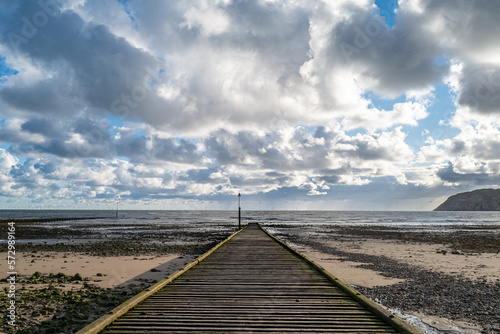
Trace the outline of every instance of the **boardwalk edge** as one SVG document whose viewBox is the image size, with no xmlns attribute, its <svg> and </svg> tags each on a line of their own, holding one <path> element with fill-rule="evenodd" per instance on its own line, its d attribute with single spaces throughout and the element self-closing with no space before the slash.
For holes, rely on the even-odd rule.
<svg viewBox="0 0 500 334">
<path fill-rule="evenodd" d="M 387 310 L 367 297 L 363 295 L 353 288 L 346 284 L 323 268 L 323 267 L 273 235 L 261 227 L 261 228 L 266 234 L 288 250 L 311 265 L 331 282 L 345 292 L 350 296 L 375 314 L 392 327 L 401 333 L 410 334 L 422 334 L 422 332 L 416 328 L 410 325 Z"/>
<path fill-rule="evenodd" d="M 206 258 L 223 245 L 245 229 L 247 226 L 239 230 L 212 248 L 208 251 L 187 264 L 181 269 L 136 295 L 118 306 L 105 315 L 97 319 L 80 330 L 75 334 L 96 334 L 102 331 L 109 325 L 145 299 L 157 292 Z"/>
</svg>

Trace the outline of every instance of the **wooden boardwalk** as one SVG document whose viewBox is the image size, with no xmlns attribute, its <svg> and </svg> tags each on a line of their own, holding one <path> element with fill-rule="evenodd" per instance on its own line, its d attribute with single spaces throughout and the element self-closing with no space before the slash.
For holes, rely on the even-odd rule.
<svg viewBox="0 0 500 334">
<path fill-rule="evenodd" d="M 355 292 L 270 236 L 256 224 L 250 224 L 203 260 L 163 287 L 100 331 L 105 326 L 88 326 L 79 333 L 227 333 L 381 333 L 419 333 L 413 329 Z"/>
</svg>

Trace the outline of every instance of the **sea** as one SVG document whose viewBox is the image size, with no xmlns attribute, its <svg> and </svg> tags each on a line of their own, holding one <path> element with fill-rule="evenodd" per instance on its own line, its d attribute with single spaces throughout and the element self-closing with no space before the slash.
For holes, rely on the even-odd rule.
<svg viewBox="0 0 500 334">
<path fill-rule="evenodd" d="M 392 228 L 409 232 L 437 232 L 442 233 L 458 231 L 476 231 L 496 233 L 500 233 L 500 211 L 474 212 L 412 211 L 248 211 L 242 210 L 241 221 L 243 225 L 252 222 L 257 222 L 271 232 L 282 227 L 300 228 L 301 234 L 314 234 L 330 227 L 354 227 L 375 228 L 379 227 Z M 0 219 L 41 218 L 88 218 L 88 220 L 64 221 L 43 223 L 37 227 L 45 226 L 49 228 L 79 226 L 91 223 L 93 225 L 101 223 L 105 224 L 108 231 L 119 230 L 129 227 L 131 233 L 140 230 L 140 225 L 174 225 L 179 228 L 196 226 L 199 230 L 216 229 L 230 229 L 238 225 L 238 211 L 209 211 L 200 210 L 182 211 L 152 210 L 144 211 L 122 210 L 118 211 L 106 210 L 0 210 Z"/>
<path fill-rule="evenodd" d="M 410 226 L 423 227 L 440 226 L 444 227 L 451 224 L 468 226 L 481 225 L 495 225 L 500 223 L 500 211 L 294 211 L 246 211 L 242 210 L 242 219 L 249 222 L 256 222 L 260 223 L 273 222 L 288 224 L 324 224 L 349 225 Z M 167 223 L 214 221 L 225 223 L 233 223 L 238 217 L 238 212 L 226 210 L 221 211 L 213 210 L 123 210 L 118 211 L 110 210 L 0 210 L 0 219 L 41 218 L 102 218 L 107 222 L 114 220 L 125 222 L 132 220 L 143 222 L 147 221 L 156 222 L 160 220 Z"/>
</svg>

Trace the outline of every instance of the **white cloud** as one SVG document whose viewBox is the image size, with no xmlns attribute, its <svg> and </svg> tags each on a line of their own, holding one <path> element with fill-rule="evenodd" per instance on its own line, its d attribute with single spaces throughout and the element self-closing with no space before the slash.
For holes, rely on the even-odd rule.
<svg viewBox="0 0 500 334">
<path fill-rule="evenodd" d="M 20 2 L 15 6 L 1 5 L 0 52 L 9 66 L 20 72 L 0 81 L 1 191 L 8 196 L 25 196 L 36 200 L 90 196 L 96 200 L 118 197 L 135 199 L 233 195 L 242 189 L 249 194 L 301 196 L 309 195 L 328 196 L 339 186 L 379 189 L 383 186 L 428 187 L 493 184 L 499 174 L 500 57 L 498 36 L 500 5 L 492 1 L 400 0 L 394 27 L 386 26 L 373 0 L 343 1 L 262 1 L 244 2 L 222 1 L 125 1 L 66 1 L 62 11 L 54 14 L 24 42 L 12 43 L 10 32 L 22 36 L 24 20 L 43 8 L 36 2 Z M 437 120 L 434 102 L 442 98 L 435 86 L 444 82 L 456 97 L 452 118 Z M 457 136 L 437 135 L 431 124 L 458 129 Z M 415 131 L 429 137 L 427 141 L 415 144 Z M 378 109 L 368 96 L 383 100 Z"/>
<path fill-rule="evenodd" d="M 500 97 L 500 37 L 493 32 L 500 28 L 498 17 L 500 13 L 500 5 L 496 2 L 482 0 L 473 2 L 461 0 L 457 1 L 450 1 L 422 0 L 419 5 L 422 11 L 416 14 L 410 10 L 407 11 L 406 1 L 401 4 L 400 11 L 408 21 L 412 20 L 420 23 L 421 31 L 428 31 L 440 46 L 443 54 L 452 59 L 451 76 L 446 80 L 458 95 L 458 107 L 466 107 L 476 113 L 499 113 L 498 104 Z"/>
<path fill-rule="evenodd" d="M 416 102 L 394 103 L 393 110 L 387 111 L 386 110 L 370 109 L 364 110 L 358 113 L 354 112 L 349 114 L 342 120 L 342 124 L 348 129 L 364 128 L 372 131 L 380 129 L 388 129 L 401 124 L 414 126 L 418 125 L 418 121 L 426 118 L 429 114 L 425 106 Z"/>
<path fill-rule="evenodd" d="M 219 7 L 217 3 L 213 3 L 206 1 L 201 1 L 194 6 L 188 9 L 184 16 L 186 21 L 179 27 L 187 27 L 188 29 L 199 28 L 204 36 L 208 36 L 220 34 L 226 32 L 230 26 L 230 20 L 222 8 Z"/>
<path fill-rule="evenodd" d="M 418 156 L 417 161 L 423 163 L 429 162 L 432 163 L 441 163 L 447 160 L 449 158 L 448 157 L 445 150 L 441 148 L 437 145 L 429 145 L 427 146 L 423 146 L 418 154 Z"/>
<path fill-rule="evenodd" d="M 0 148 L 0 154 L 1 158 L 0 163 L 1 161 L 0 166 L 4 172 L 7 169 L 11 169 L 9 168 L 16 164 L 17 164 L 18 159 L 13 156 L 10 154 L 5 150 Z"/>
<path fill-rule="evenodd" d="M 51 69 L 52 74 L 21 87 L 13 82 L 0 93 L 10 108 L 32 112 L 36 110 L 61 114 L 65 108 L 111 111 L 124 118 L 139 118 L 157 128 L 182 136 L 205 135 L 219 128 L 238 130 L 252 128 L 274 128 L 281 120 L 293 125 L 303 124 L 320 125 L 332 123 L 332 119 L 341 118 L 346 114 L 367 115 L 368 122 L 381 115 L 368 108 L 369 102 L 362 97 L 367 89 L 386 93 L 394 87 L 403 94 L 406 89 L 419 89 L 419 85 L 414 86 L 415 78 L 433 69 L 417 68 L 405 60 L 411 52 L 418 64 L 423 59 L 413 46 L 408 51 L 377 47 L 383 39 L 401 48 L 411 45 L 400 44 L 403 40 L 381 25 L 372 2 L 367 0 L 356 2 L 319 3 L 315 8 L 306 2 L 241 3 L 219 2 L 184 3 L 128 2 L 124 7 L 115 2 L 85 1 L 54 17 L 40 35 L 21 47 L 20 59 L 33 59 Z M 348 62 L 336 60 L 343 58 L 339 43 L 357 41 L 357 27 L 378 30 L 370 45 Z M 82 54 L 70 54 L 65 49 L 78 49 L 78 45 L 88 45 Z M 397 54 L 405 56 L 376 64 L 373 59 L 390 57 Z M 401 124 L 414 124 L 422 115 L 418 112 L 412 121 L 405 116 Z M 69 37 L 69 31 L 79 37 L 70 40 L 71 45 L 62 45 Z M 53 40 L 50 51 L 42 43 L 49 38 Z M 85 55 L 91 49 L 101 53 L 98 57 Z M 26 13 L 39 8 L 28 6 L 19 8 Z M 398 119 L 381 128 L 399 124 Z M 411 77 L 413 81 L 407 88 L 405 82 Z M 27 94 L 34 97 L 27 100 L 20 98 Z M 14 27 L 19 23 L 13 18 L 10 24 Z M 56 65 L 55 59 L 63 60 Z"/>
</svg>

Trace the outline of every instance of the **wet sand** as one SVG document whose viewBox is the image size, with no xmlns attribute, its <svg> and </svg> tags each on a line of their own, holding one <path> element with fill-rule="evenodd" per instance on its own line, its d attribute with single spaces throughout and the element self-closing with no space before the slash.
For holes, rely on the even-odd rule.
<svg viewBox="0 0 500 334">
<path fill-rule="evenodd" d="M 498 233 L 476 231 L 465 233 L 458 228 L 456 232 L 440 235 L 433 233 L 410 233 L 403 231 L 394 231 L 394 228 L 376 228 L 375 234 L 372 228 L 353 228 L 317 234 L 301 235 L 296 232 L 297 228 L 289 229 L 284 226 L 272 226 L 271 229 L 282 239 L 340 279 L 390 310 L 402 311 L 415 325 L 420 322 L 411 315 L 417 316 L 429 326 L 429 332 L 458 333 L 500 333 L 500 237 Z"/>
<path fill-rule="evenodd" d="M 263 226 L 345 282 L 386 307 L 418 316 L 428 324 L 444 332 L 469 333 L 493 333 L 499 330 L 500 316 L 500 238 L 498 233 L 462 232 L 458 227 L 456 233 L 441 235 L 433 233 L 408 233 L 403 230 L 361 227 L 323 230 L 318 235 L 311 226 L 279 225 L 263 221 Z M 205 230 L 187 229 L 185 225 L 160 227 L 145 225 L 136 233 L 125 230 L 120 234 L 108 235 L 98 231 L 103 225 L 89 223 L 55 229 L 34 225 L 18 230 L 18 238 L 24 241 L 18 246 L 17 269 L 20 274 L 18 288 L 25 287 L 26 291 L 19 291 L 21 301 L 23 296 L 43 300 L 60 290 L 63 298 L 39 308 L 36 302 L 20 304 L 21 316 L 25 318 L 24 325 L 36 332 L 44 332 L 43 320 L 53 324 L 68 322 L 66 327 L 56 328 L 57 332 L 67 333 L 90 322 L 132 295 L 181 268 L 185 264 L 234 232 L 233 226 Z M 87 308 L 67 307 L 80 295 L 92 301 Z M 83 317 L 81 321 L 64 319 L 67 314 Z M 98 303 L 95 314 L 85 315 L 93 304 Z M 0 261 L 0 271 L 6 272 L 6 261 Z M 71 278 L 78 273 L 83 277 L 83 281 L 76 281 Z M 102 305 L 102 299 L 112 301 Z M 65 275 L 57 279 L 59 273 Z"/>
<path fill-rule="evenodd" d="M 17 310 L 16 329 L 4 322 L 0 323 L 0 333 L 16 333 L 24 329 L 24 333 L 73 333 L 151 285 L 175 272 L 231 234 L 233 230 L 217 229 L 199 232 L 199 226 L 185 227 L 172 224 L 162 228 L 151 224 L 131 225 L 112 234 L 103 233 L 102 228 L 107 224 L 88 222 L 77 222 L 70 224 L 64 223 L 47 226 L 36 223 L 16 224 L 16 269 L 18 273 L 16 281 L 16 306 Z M 0 252 L 1 289 L 8 288 L 7 275 L 7 252 Z M 5 307 L 9 301 L 6 294 L 1 294 L 0 299 L 0 307 Z"/>
<path fill-rule="evenodd" d="M 325 242 L 326 246 L 334 247 L 345 252 L 387 257 L 399 262 L 418 267 L 426 270 L 439 272 L 450 275 L 460 276 L 476 281 L 481 281 L 485 280 L 490 283 L 500 282 L 500 253 L 465 253 L 450 249 L 447 245 L 439 244 L 405 243 L 398 243 L 381 240 L 364 240 L 356 243 L 349 241 Z M 315 251 L 309 247 L 301 247 L 300 251 L 315 261 L 332 270 L 338 272 L 338 277 L 354 285 L 370 287 L 395 284 L 403 280 L 391 279 L 372 270 L 360 268 L 363 263 L 342 260 L 340 256 L 333 256 Z"/>
<path fill-rule="evenodd" d="M 176 254 L 149 256 L 119 256 L 115 257 L 91 256 L 84 254 L 78 254 L 54 252 L 40 252 L 36 254 L 28 253 L 17 253 L 17 258 L 18 276 L 23 277 L 29 277 L 38 272 L 46 276 L 52 274 L 62 273 L 69 276 L 73 276 L 78 273 L 83 277 L 88 278 L 91 283 L 103 288 L 114 288 L 144 281 L 160 280 L 180 269 L 187 263 L 193 260 L 193 256 Z M 0 262 L 0 272 L 7 272 L 6 261 Z M 6 259 L 7 253 L 3 252 L 0 255 L 1 259 Z M 0 286 L 3 289 L 7 284 L 3 282 Z M 37 288 L 44 287 L 41 283 Z"/>
<path fill-rule="evenodd" d="M 500 278 L 500 254 L 493 254 L 489 253 L 472 255 L 452 254 L 449 250 L 445 255 L 441 251 L 447 249 L 445 245 L 402 244 L 395 244 L 384 241 L 371 240 L 361 242 L 355 245 L 350 242 L 328 243 L 332 246 L 337 247 L 345 252 L 388 257 L 401 263 L 413 266 L 417 266 L 423 270 L 438 272 L 448 275 L 455 275 L 481 282 L 485 280 L 491 283 L 497 282 Z M 373 269 L 363 268 L 371 263 L 349 261 L 342 257 L 316 251 L 309 247 L 296 247 L 299 251 L 346 283 L 358 289 L 363 288 L 370 289 L 404 283 L 404 279 L 389 277 L 384 273 Z M 420 312 L 412 311 L 407 314 L 418 316 L 424 322 L 441 331 L 446 332 L 471 333 L 481 333 L 482 327 L 474 323 L 473 319 L 449 319 Z"/>
</svg>

